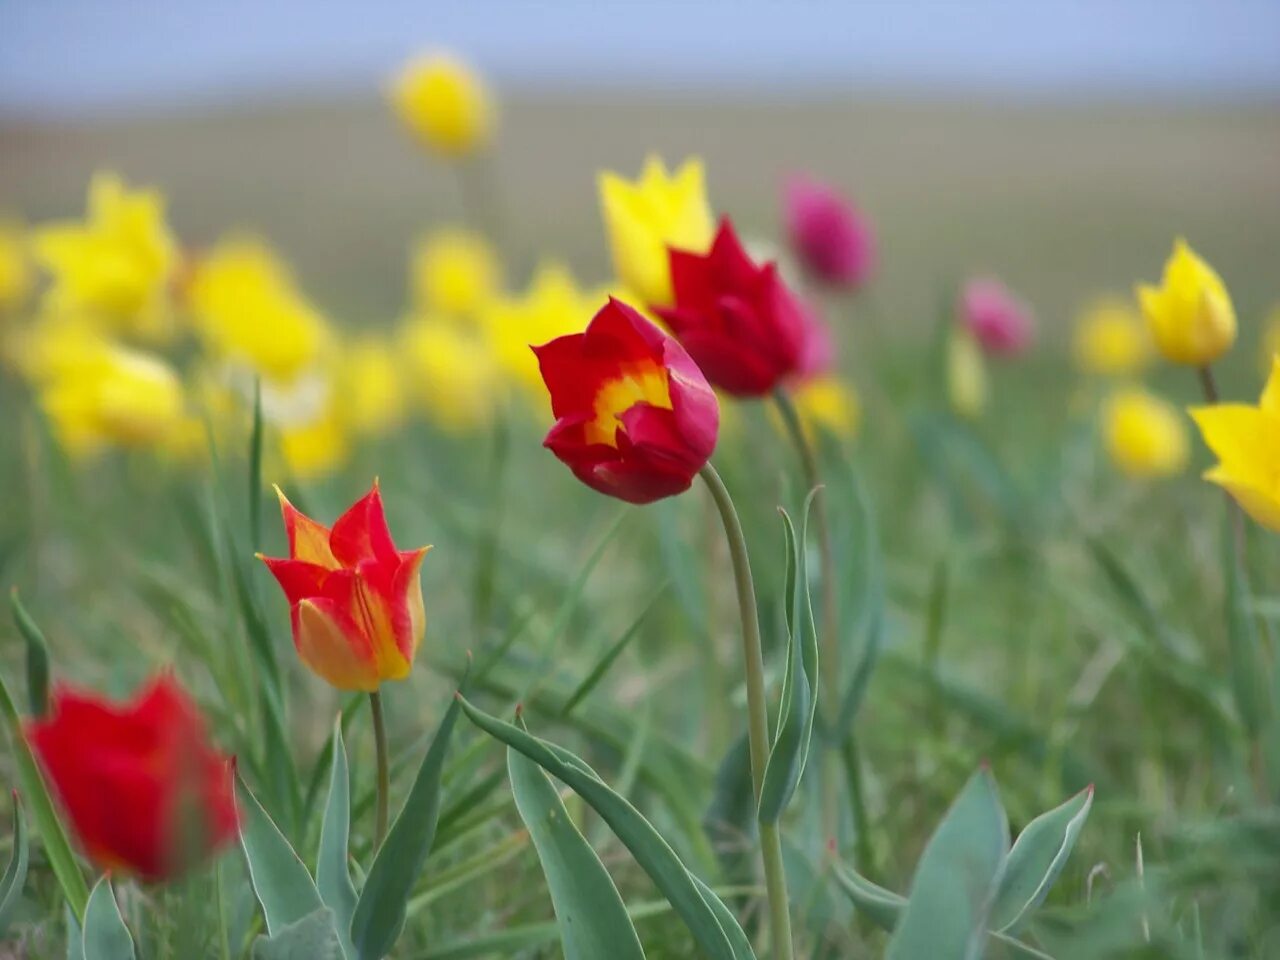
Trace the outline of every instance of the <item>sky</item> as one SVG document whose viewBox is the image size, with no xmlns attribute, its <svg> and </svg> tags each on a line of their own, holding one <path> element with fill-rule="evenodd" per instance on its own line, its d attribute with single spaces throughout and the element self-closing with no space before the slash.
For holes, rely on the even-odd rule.
<svg viewBox="0 0 1280 960">
<path fill-rule="evenodd" d="M 1280 0 L 789 0 L 504 0 L 404 0 L 342 4 L 308 0 L 0 0 L 0 112 L 29 116 L 94 115 L 307 94 L 373 94 L 396 64 L 423 48 L 448 47 L 468 57 L 506 89 L 534 87 L 588 91 L 622 89 L 785 96 L 874 91 L 1079 100 L 1144 97 L 1280 102 Z"/>
</svg>

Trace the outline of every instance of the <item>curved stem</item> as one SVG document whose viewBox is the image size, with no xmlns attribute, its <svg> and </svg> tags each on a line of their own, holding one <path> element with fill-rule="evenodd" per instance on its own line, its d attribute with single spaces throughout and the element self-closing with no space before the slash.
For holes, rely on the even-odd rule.
<svg viewBox="0 0 1280 960">
<path fill-rule="evenodd" d="M 756 599 L 746 543 L 740 521 L 727 488 L 712 465 L 708 462 L 700 472 L 715 501 L 724 527 L 732 562 L 742 627 L 743 653 L 747 694 L 749 753 L 754 795 L 758 803 L 762 790 L 770 743 L 764 676 L 764 665 Z M 770 932 L 775 960 L 792 960 L 793 954 L 787 889 L 779 830 L 776 824 L 759 824 L 761 848 L 770 914 Z"/>
<path fill-rule="evenodd" d="M 387 833 L 389 800 L 389 769 L 385 725 L 380 694 L 377 690 L 369 694 L 374 731 L 376 758 L 376 802 L 374 844 L 375 853 L 380 848 Z"/>
</svg>

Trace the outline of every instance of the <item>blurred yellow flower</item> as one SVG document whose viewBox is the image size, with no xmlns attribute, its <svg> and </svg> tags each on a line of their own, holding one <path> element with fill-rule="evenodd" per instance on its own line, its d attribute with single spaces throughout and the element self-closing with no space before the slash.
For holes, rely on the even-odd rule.
<svg viewBox="0 0 1280 960">
<path fill-rule="evenodd" d="M 343 464 L 349 453 L 349 440 L 339 411 L 330 404 L 317 416 L 311 420 L 281 425 L 278 429 L 281 455 L 289 472 L 297 479 L 314 478 L 331 472 Z"/>
<path fill-rule="evenodd" d="M 633 182 L 607 170 L 599 175 L 600 200 L 616 273 L 620 281 L 639 295 L 644 305 L 670 306 L 673 297 L 667 246 L 703 253 L 710 245 L 715 229 L 705 190 L 703 162 L 697 158 L 689 158 L 674 174 L 668 172 L 660 158 L 651 155 L 646 161 L 639 179 Z"/>
<path fill-rule="evenodd" d="M 526 292 L 521 295 L 506 295 L 492 299 L 482 311 L 481 323 L 501 371 L 545 402 L 547 394 L 531 346 L 543 344 L 559 336 L 582 331 L 608 298 L 602 291 L 582 291 L 564 265 L 547 261 L 536 269 Z"/>
<path fill-rule="evenodd" d="M 981 349 L 973 336 L 965 329 L 958 327 L 952 331 L 947 347 L 946 384 L 949 403 L 955 413 L 968 419 L 976 419 L 984 412 L 988 398 L 988 380 Z"/>
<path fill-rule="evenodd" d="M 413 395 L 432 421 L 443 430 L 458 434 L 472 432 L 489 424 L 501 399 L 493 357 L 478 334 L 437 318 L 425 317 L 412 320 L 405 327 L 402 337 L 403 359 Z"/>
<path fill-rule="evenodd" d="M 1191 413 L 1206 443 L 1220 462 L 1205 473 L 1204 478 L 1226 489 L 1253 519 L 1272 530 L 1280 531 L 1280 355 L 1273 357 L 1271 371 L 1257 407 L 1241 404 L 1222 404 L 1192 408 Z"/>
<path fill-rule="evenodd" d="M 1275 355 L 1280 354 L 1280 302 L 1272 306 L 1264 321 L 1262 341 L 1262 358 L 1265 370 L 1270 371 Z"/>
<path fill-rule="evenodd" d="M 1118 297 L 1107 297 L 1090 304 L 1077 318 L 1073 344 L 1075 360 L 1082 371 L 1089 374 L 1111 377 L 1134 375 L 1147 365 L 1151 355 L 1150 335 L 1141 315 L 1129 302 Z"/>
<path fill-rule="evenodd" d="M 816 438 L 817 431 L 827 432 L 839 438 L 848 439 L 855 435 L 860 424 L 861 408 L 858 395 L 852 384 L 831 376 L 825 376 L 808 380 L 795 389 L 793 399 L 803 427 L 812 444 Z"/>
<path fill-rule="evenodd" d="M 1138 387 L 1125 387 L 1112 394 L 1104 403 L 1102 409 L 1102 428 L 1105 447 L 1114 464 L 1123 472 L 1132 478 L 1152 478 L 1176 475 L 1185 468 L 1189 455 L 1187 428 L 1180 411 L 1170 403 Z"/>
<path fill-rule="evenodd" d="M 238 237 L 222 240 L 195 263 L 185 291 L 195 329 L 211 356 L 233 365 L 243 365 L 264 378 L 288 382 L 315 365 L 330 340 L 326 320 L 298 289 L 287 267 L 266 243 L 256 238 Z"/>
<path fill-rule="evenodd" d="M 168 302 L 169 284 L 177 259 L 176 244 L 165 221 L 163 197 L 156 190 L 127 191 L 120 178 L 110 174 L 96 174 L 90 184 L 87 215 L 83 222 L 56 223 L 35 230 L 32 246 L 35 258 L 52 276 L 49 307 L 60 310 L 87 311 L 100 318 L 114 331 L 154 341 L 172 334 L 172 314 Z"/>
<path fill-rule="evenodd" d="M 423 314 L 440 313 L 450 317 L 473 317 L 480 306 L 499 290 L 502 280 L 502 268 L 497 253 L 482 235 L 470 231 L 448 228 L 431 232 L 419 241 L 413 255 L 411 269 L 415 308 Z"/>
<path fill-rule="evenodd" d="M 14 311 L 23 306 L 31 286 L 31 272 L 25 236 L 22 225 L 13 220 L 0 220 L 0 316 Z"/>
<path fill-rule="evenodd" d="M 376 434 L 385 432 L 398 423 L 404 414 L 405 396 L 397 352 L 389 342 L 379 337 L 364 336 L 347 344 L 342 351 L 338 372 L 346 420 L 356 434 Z"/>
<path fill-rule="evenodd" d="M 1161 286 L 1139 285 L 1137 290 L 1140 303 L 1158 348 L 1167 359 L 1176 363 L 1201 366 L 1211 363 L 1227 351 L 1234 343 L 1237 331 L 1236 315 L 1228 292 L 1219 275 L 1186 244 L 1185 240 L 1178 238 L 1165 268 Z"/>
<path fill-rule="evenodd" d="M 84 350 L 75 361 L 64 364 L 39 388 L 39 401 L 60 441 L 72 456 L 87 456 L 110 444 L 131 447 L 164 445 L 176 432 L 185 428 L 187 419 L 181 382 L 173 369 L 156 356 L 102 342 L 96 348 Z"/>
<path fill-rule="evenodd" d="M 485 147 L 492 136 L 495 112 L 490 97 L 481 80 L 466 64 L 449 54 L 433 53 L 412 60 L 393 83 L 392 100 L 402 122 L 431 149 L 448 156 L 463 155 Z"/>
</svg>

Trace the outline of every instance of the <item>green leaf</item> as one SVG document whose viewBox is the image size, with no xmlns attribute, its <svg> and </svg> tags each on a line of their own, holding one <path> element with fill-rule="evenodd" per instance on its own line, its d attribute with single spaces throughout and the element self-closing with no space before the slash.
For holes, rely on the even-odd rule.
<svg viewBox="0 0 1280 960">
<path fill-rule="evenodd" d="M 450 705 L 423 760 L 410 793 L 376 856 L 358 900 L 352 922 L 351 937 L 360 960 L 379 960 L 389 952 L 403 929 L 408 901 L 434 841 L 439 812 L 443 764 L 459 710 L 459 703 L 456 698 Z"/>
<path fill-rule="evenodd" d="M 460 697 L 462 708 L 472 722 L 500 741 L 517 750 L 578 793 L 605 821 L 685 922 L 703 951 L 713 960 L 748 960 L 753 956 L 734 946 L 746 937 L 726 909 L 722 913 L 704 897 L 703 890 L 659 833 L 626 799 L 609 788 L 585 762 L 570 752 L 533 736 L 480 710 Z M 726 914 L 734 929 L 731 940 L 724 927 Z"/>
<path fill-rule="evenodd" d="M 253 960 L 342 960 L 344 954 L 335 926 L 334 912 L 327 908 L 322 908 L 284 927 L 271 937 L 259 936 L 254 942 L 252 954 Z"/>
<path fill-rule="evenodd" d="M 64 925 L 66 929 L 66 960 L 85 960 L 83 937 L 78 921 L 69 903 L 64 902 L 63 909 Z"/>
<path fill-rule="evenodd" d="M 1023 829 L 1010 851 L 995 903 L 991 912 L 991 927 L 1004 932 L 1014 932 L 1044 900 L 1068 859 L 1091 808 L 1094 788 L 1090 787 L 1059 806 L 1037 817 Z"/>
<path fill-rule="evenodd" d="M 761 823 L 774 823 L 780 818 L 799 784 L 809 753 L 818 699 L 818 646 L 810 596 L 807 563 L 807 526 L 815 491 L 810 492 L 804 503 L 802 535 L 797 539 L 791 517 L 781 509 L 790 557 L 787 564 L 790 593 L 788 656 L 784 677 L 778 727 L 766 766 L 758 807 L 758 818 Z"/>
<path fill-rule="evenodd" d="M 1268 691 L 1266 682 L 1267 672 L 1263 665 L 1256 619 L 1250 608 L 1250 591 L 1243 559 L 1235 548 L 1235 543 L 1229 531 L 1224 538 L 1227 579 L 1226 597 L 1228 638 L 1232 687 L 1238 712 L 1250 736 L 1257 737 L 1269 712 Z"/>
<path fill-rule="evenodd" d="M 254 378 L 253 414 L 248 467 L 248 496 L 250 545 L 254 551 L 261 549 L 262 470 L 264 425 L 260 379 Z"/>
<path fill-rule="evenodd" d="M 1009 849 L 1008 824 L 990 771 L 982 769 L 969 780 L 926 845 L 915 873 L 907 905 L 886 951 L 886 960 L 977 960 L 984 948 L 989 915 Z"/>
<path fill-rule="evenodd" d="M 636 617 L 622 634 L 609 648 L 583 680 L 566 700 L 561 712 L 561 716 L 566 716 L 584 699 L 589 695 L 621 654 L 638 634 L 639 629 L 658 600 L 667 589 L 670 581 L 664 581 L 655 591 Z"/>
<path fill-rule="evenodd" d="M 322 901 L 330 908 L 345 956 L 354 958 L 356 954 L 349 938 L 356 901 L 356 894 L 348 866 L 348 851 L 350 820 L 350 782 L 347 756 L 342 733 L 342 715 L 335 720 L 331 749 L 332 759 L 330 788 L 322 822 L 316 876 L 316 886 Z"/>
<path fill-rule="evenodd" d="M 29 846 L 25 820 L 18 794 L 15 790 L 12 795 L 14 833 L 12 853 L 4 874 L 0 879 L 0 937 L 3 937 L 14 911 L 22 896 L 28 868 Z"/>
<path fill-rule="evenodd" d="M 43 844 L 45 855 L 77 920 L 83 916 L 89 895 L 89 890 L 71 848 L 67 833 L 57 813 L 34 756 L 27 742 L 17 710 L 6 684 L 0 676 L 0 707 L 7 721 L 8 732 L 16 764 L 18 782 L 26 802 L 30 805 L 34 824 Z"/>
<path fill-rule="evenodd" d="M 238 775 L 237 779 L 242 817 L 241 842 L 253 887 L 264 914 L 269 935 L 274 936 L 277 932 L 322 908 L 323 904 L 316 886 L 302 861 L 282 833 Z"/>
<path fill-rule="evenodd" d="M 590 960 L 605 956 L 619 960 L 645 958 L 639 940 L 613 881 L 594 851 L 574 825 L 550 781 L 539 766 L 510 747 L 507 751 L 508 772 L 517 809 L 535 846 L 549 888 L 566 960 Z"/>
<path fill-rule="evenodd" d="M 134 960 L 136 955 L 132 938 L 121 915 L 108 877 L 104 876 L 94 887 L 88 901 L 85 913 L 82 942 L 84 960 Z"/>
<path fill-rule="evenodd" d="M 48 710 L 49 680 L 50 673 L 48 648 L 44 636 L 22 603 L 16 587 L 11 590 L 10 601 L 13 619 L 26 644 L 26 664 L 28 697 L 31 715 L 38 718 L 45 716 Z"/>
<path fill-rule="evenodd" d="M 864 571 L 861 601 L 863 608 L 863 638 L 854 667 L 841 696 L 833 738 L 839 744 L 846 731 L 851 731 L 879 659 L 884 637 L 885 617 L 885 576 L 883 570 L 883 558 L 875 515 L 862 484 L 850 470 L 847 481 L 862 531 L 860 551 Z"/>
</svg>

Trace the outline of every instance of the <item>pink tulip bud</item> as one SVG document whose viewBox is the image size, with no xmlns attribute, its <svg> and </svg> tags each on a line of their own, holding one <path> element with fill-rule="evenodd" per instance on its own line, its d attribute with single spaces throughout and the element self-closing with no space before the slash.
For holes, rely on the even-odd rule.
<svg viewBox="0 0 1280 960">
<path fill-rule="evenodd" d="M 1030 308 L 997 280 L 990 278 L 977 278 L 966 283 L 961 293 L 959 308 L 961 321 L 987 354 L 999 356 L 1011 356 L 1022 352 L 1029 347 L 1033 339 L 1034 323 Z"/>
<path fill-rule="evenodd" d="M 808 272 L 821 281 L 832 285 L 854 289 L 861 287 L 868 281 L 876 263 L 876 242 L 870 223 L 855 207 L 831 187 L 798 174 L 787 181 L 784 194 L 786 228 L 796 253 Z"/>
</svg>

